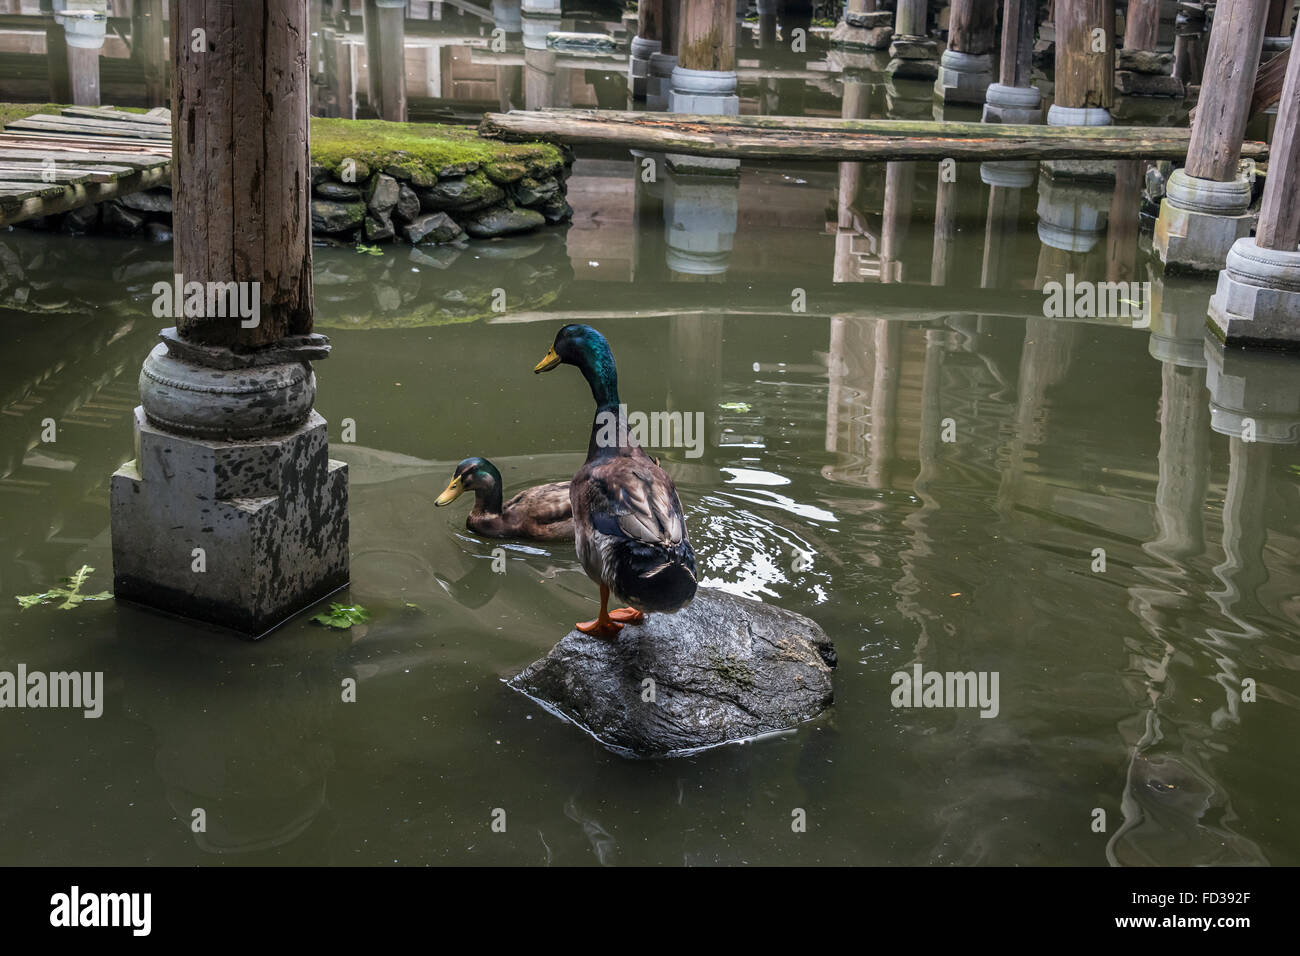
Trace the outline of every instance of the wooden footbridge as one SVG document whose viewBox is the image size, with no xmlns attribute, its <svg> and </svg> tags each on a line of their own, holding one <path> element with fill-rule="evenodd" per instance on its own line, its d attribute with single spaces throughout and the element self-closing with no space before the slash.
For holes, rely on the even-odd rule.
<svg viewBox="0 0 1300 956">
<path fill-rule="evenodd" d="M 111 108 L 67 107 L 58 115 L 36 114 L 10 122 L 0 134 L 0 226 L 73 209 L 171 182 L 171 112 L 163 107 L 144 113 L 132 113 Z"/>
</svg>

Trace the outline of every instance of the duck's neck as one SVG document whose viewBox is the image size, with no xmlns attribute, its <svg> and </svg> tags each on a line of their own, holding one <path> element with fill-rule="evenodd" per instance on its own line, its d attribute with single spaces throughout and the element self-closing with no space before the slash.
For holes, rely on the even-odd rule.
<svg viewBox="0 0 1300 956">
<path fill-rule="evenodd" d="M 496 482 L 486 489 L 479 488 L 475 490 L 476 501 L 472 513 L 496 516 L 500 515 L 502 507 L 502 491 L 500 483 Z"/>
<path fill-rule="evenodd" d="M 627 433 L 624 408 L 619 397 L 616 366 L 607 346 L 601 343 L 600 347 L 594 348 L 580 368 L 589 385 L 596 407 L 588 450 L 588 461 L 603 455 L 617 454 Z"/>
</svg>

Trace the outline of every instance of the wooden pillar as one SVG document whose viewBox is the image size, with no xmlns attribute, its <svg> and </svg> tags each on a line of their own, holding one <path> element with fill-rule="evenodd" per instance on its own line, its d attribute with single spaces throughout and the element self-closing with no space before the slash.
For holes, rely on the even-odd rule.
<svg viewBox="0 0 1300 956">
<path fill-rule="evenodd" d="M 1215 16 L 1205 66 L 1205 74 L 1191 134 L 1186 170 L 1187 176 L 1227 183 L 1236 178 L 1240 152 L 1261 51 L 1268 0 L 1221 0 Z"/>
<path fill-rule="evenodd" d="M 1114 44 L 1115 0 L 1057 0 L 1055 12 L 1056 42 L 1055 79 L 1055 106 L 1073 109 L 1110 109 L 1113 102 L 1114 68 L 1115 59 Z"/>
<path fill-rule="evenodd" d="M 72 104 L 80 106 L 99 106 L 101 101 L 99 65 L 100 49 L 80 46 L 69 43 L 67 50 L 68 71 L 70 82 Z"/>
<path fill-rule="evenodd" d="M 65 31 L 62 23 L 53 17 L 53 0 L 41 0 L 40 9 L 45 25 L 46 58 L 50 90 L 50 101 L 54 103 L 69 103 L 73 100 L 69 79 Z"/>
<path fill-rule="evenodd" d="M 927 36 L 928 6 L 927 0 L 897 0 L 895 27 L 895 36 Z"/>
<path fill-rule="evenodd" d="M 1300 56 L 1293 54 L 1289 59 L 1277 120 L 1256 234 L 1256 244 L 1262 248 L 1295 252 L 1300 244 L 1300 165 L 1300 137 L 1296 128 L 1300 123 Z"/>
<path fill-rule="evenodd" d="M 155 107 L 167 104 L 165 45 L 164 41 L 166 26 L 164 15 L 166 0 L 135 0 L 133 8 L 132 51 L 133 57 L 140 65 L 144 74 L 145 99 L 148 106 Z"/>
<path fill-rule="evenodd" d="M 1127 11 L 1123 45 L 1124 49 L 1154 51 L 1157 44 L 1161 4 L 1160 0 L 1130 0 Z"/>
<path fill-rule="evenodd" d="M 682 0 L 677 49 L 678 65 L 684 69 L 719 72 L 735 72 L 736 0 Z"/>
<path fill-rule="evenodd" d="M 664 0 L 641 0 L 638 4 L 638 21 L 637 34 L 631 41 L 629 55 L 628 88 L 633 99 L 642 100 L 646 98 L 649 73 L 649 59 L 652 54 L 663 52 Z"/>
<path fill-rule="evenodd" d="M 394 122 L 404 122 L 407 117 L 405 67 L 405 44 L 404 29 L 405 7 L 404 0 L 376 0 L 378 19 L 378 44 L 379 64 L 371 64 L 371 70 L 379 68 L 379 107 L 377 111 L 382 119 Z"/>
<path fill-rule="evenodd" d="M 1289 37 L 1291 32 L 1291 21 L 1296 0 L 1271 0 L 1265 24 L 1265 35 L 1271 37 Z"/>
<path fill-rule="evenodd" d="M 239 319 L 187 315 L 176 320 L 182 337 L 205 344 L 256 347 L 311 330 L 313 316 L 308 137 L 308 0 L 209 0 L 205 3 L 179 3 L 173 10 L 170 35 L 173 64 L 172 124 L 174 159 L 174 264 L 184 282 L 260 282 L 260 322 L 255 328 L 243 328 Z M 200 28 L 208 39 L 206 52 L 194 52 L 190 38 Z"/>
<path fill-rule="evenodd" d="M 995 46 L 998 13 L 996 0 L 953 0 L 950 11 L 948 49 L 959 52 L 975 55 L 989 54 Z"/>
<path fill-rule="evenodd" d="M 999 83 L 1005 86 L 1026 88 L 1031 85 L 1032 63 L 1037 7 L 1036 0 L 1005 0 L 1003 11 L 1003 30 L 1001 40 L 1001 55 L 999 71 Z"/>
<path fill-rule="evenodd" d="M 1203 8 L 1179 10 L 1175 26 L 1174 63 L 1173 75 L 1187 85 L 1200 83 L 1203 75 L 1204 65 L 1204 39 L 1205 17 Z"/>
</svg>

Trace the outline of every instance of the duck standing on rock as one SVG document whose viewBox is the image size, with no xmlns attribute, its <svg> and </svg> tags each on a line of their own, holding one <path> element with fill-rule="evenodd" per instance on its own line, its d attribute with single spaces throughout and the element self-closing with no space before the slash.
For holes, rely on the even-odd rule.
<svg viewBox="0 0 1300 956">
<path fill-rule="evenodd" d="M 435 501 L 437 508 L 449 504 L 467 490 L 474 490 L 476 499 L 465 523 L 468 529 L 488 537 L 499 538 L 527 538 L 541 540 L 573 540 L 574 534 L 571 513 L 569 482 L 558 482 L 540 485 L 521 491 L 503 505 L 501 474 L 494 464 L 485 458 L 473 457 L 460 461 L 447 487 Z"/>
<path fill-rule="evenodd" d="M 580 632 L 613 640 L 625 624 L 640 624 L 647 613 L 678 611 L 693 599 L 697 588 L 695 559 L 687 535 L 683 511 L 672 478 L 630 437 L 618 391 L 614 358 L 603 335 L 589 326 L 570 324 L 559 330 L 548 353 L 533 369 L 537 374 L 565 363 L 579 367 L 590 386 L 596 405 L 587 459 L 569 484 L 577 555 L 589 577 L 600 586 L 600 613 L 595 620 L 576 624 Z M 610 592 L 631 606 L 611 611 L 607 609 Z"/>
</svg>

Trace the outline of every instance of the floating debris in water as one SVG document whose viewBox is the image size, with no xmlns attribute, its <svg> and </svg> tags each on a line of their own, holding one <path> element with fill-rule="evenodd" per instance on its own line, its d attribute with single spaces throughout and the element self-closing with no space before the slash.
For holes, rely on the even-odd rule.
<svg viewBox="0 0 1300 956">
<path fill-rule="evenodd" d="M 61 599 L 63 603 L 59 605 L 59 609 L 72 609 L 87 601 L 107 600 L 113 597 L 112 592 L 106 591 L 84 595 L 79 592 L 86 580 L 95 569 L 88 565 L 83 565 L 74 575 L 61 578 L 61 585 L 39 594 L 15 596 L 22 610 L 41 604 L 52 603 Z"/>
<path fill-rule="evenodd" d="M 336 603 L 331 603 L 327 611 L 319 613 L 311 618 L 313 622 L 336 629 L 349 629 L 355 625 L 368 621 L 370 616 L 368 611 L 359 605 L 346 606 Z"/>
</svg>

